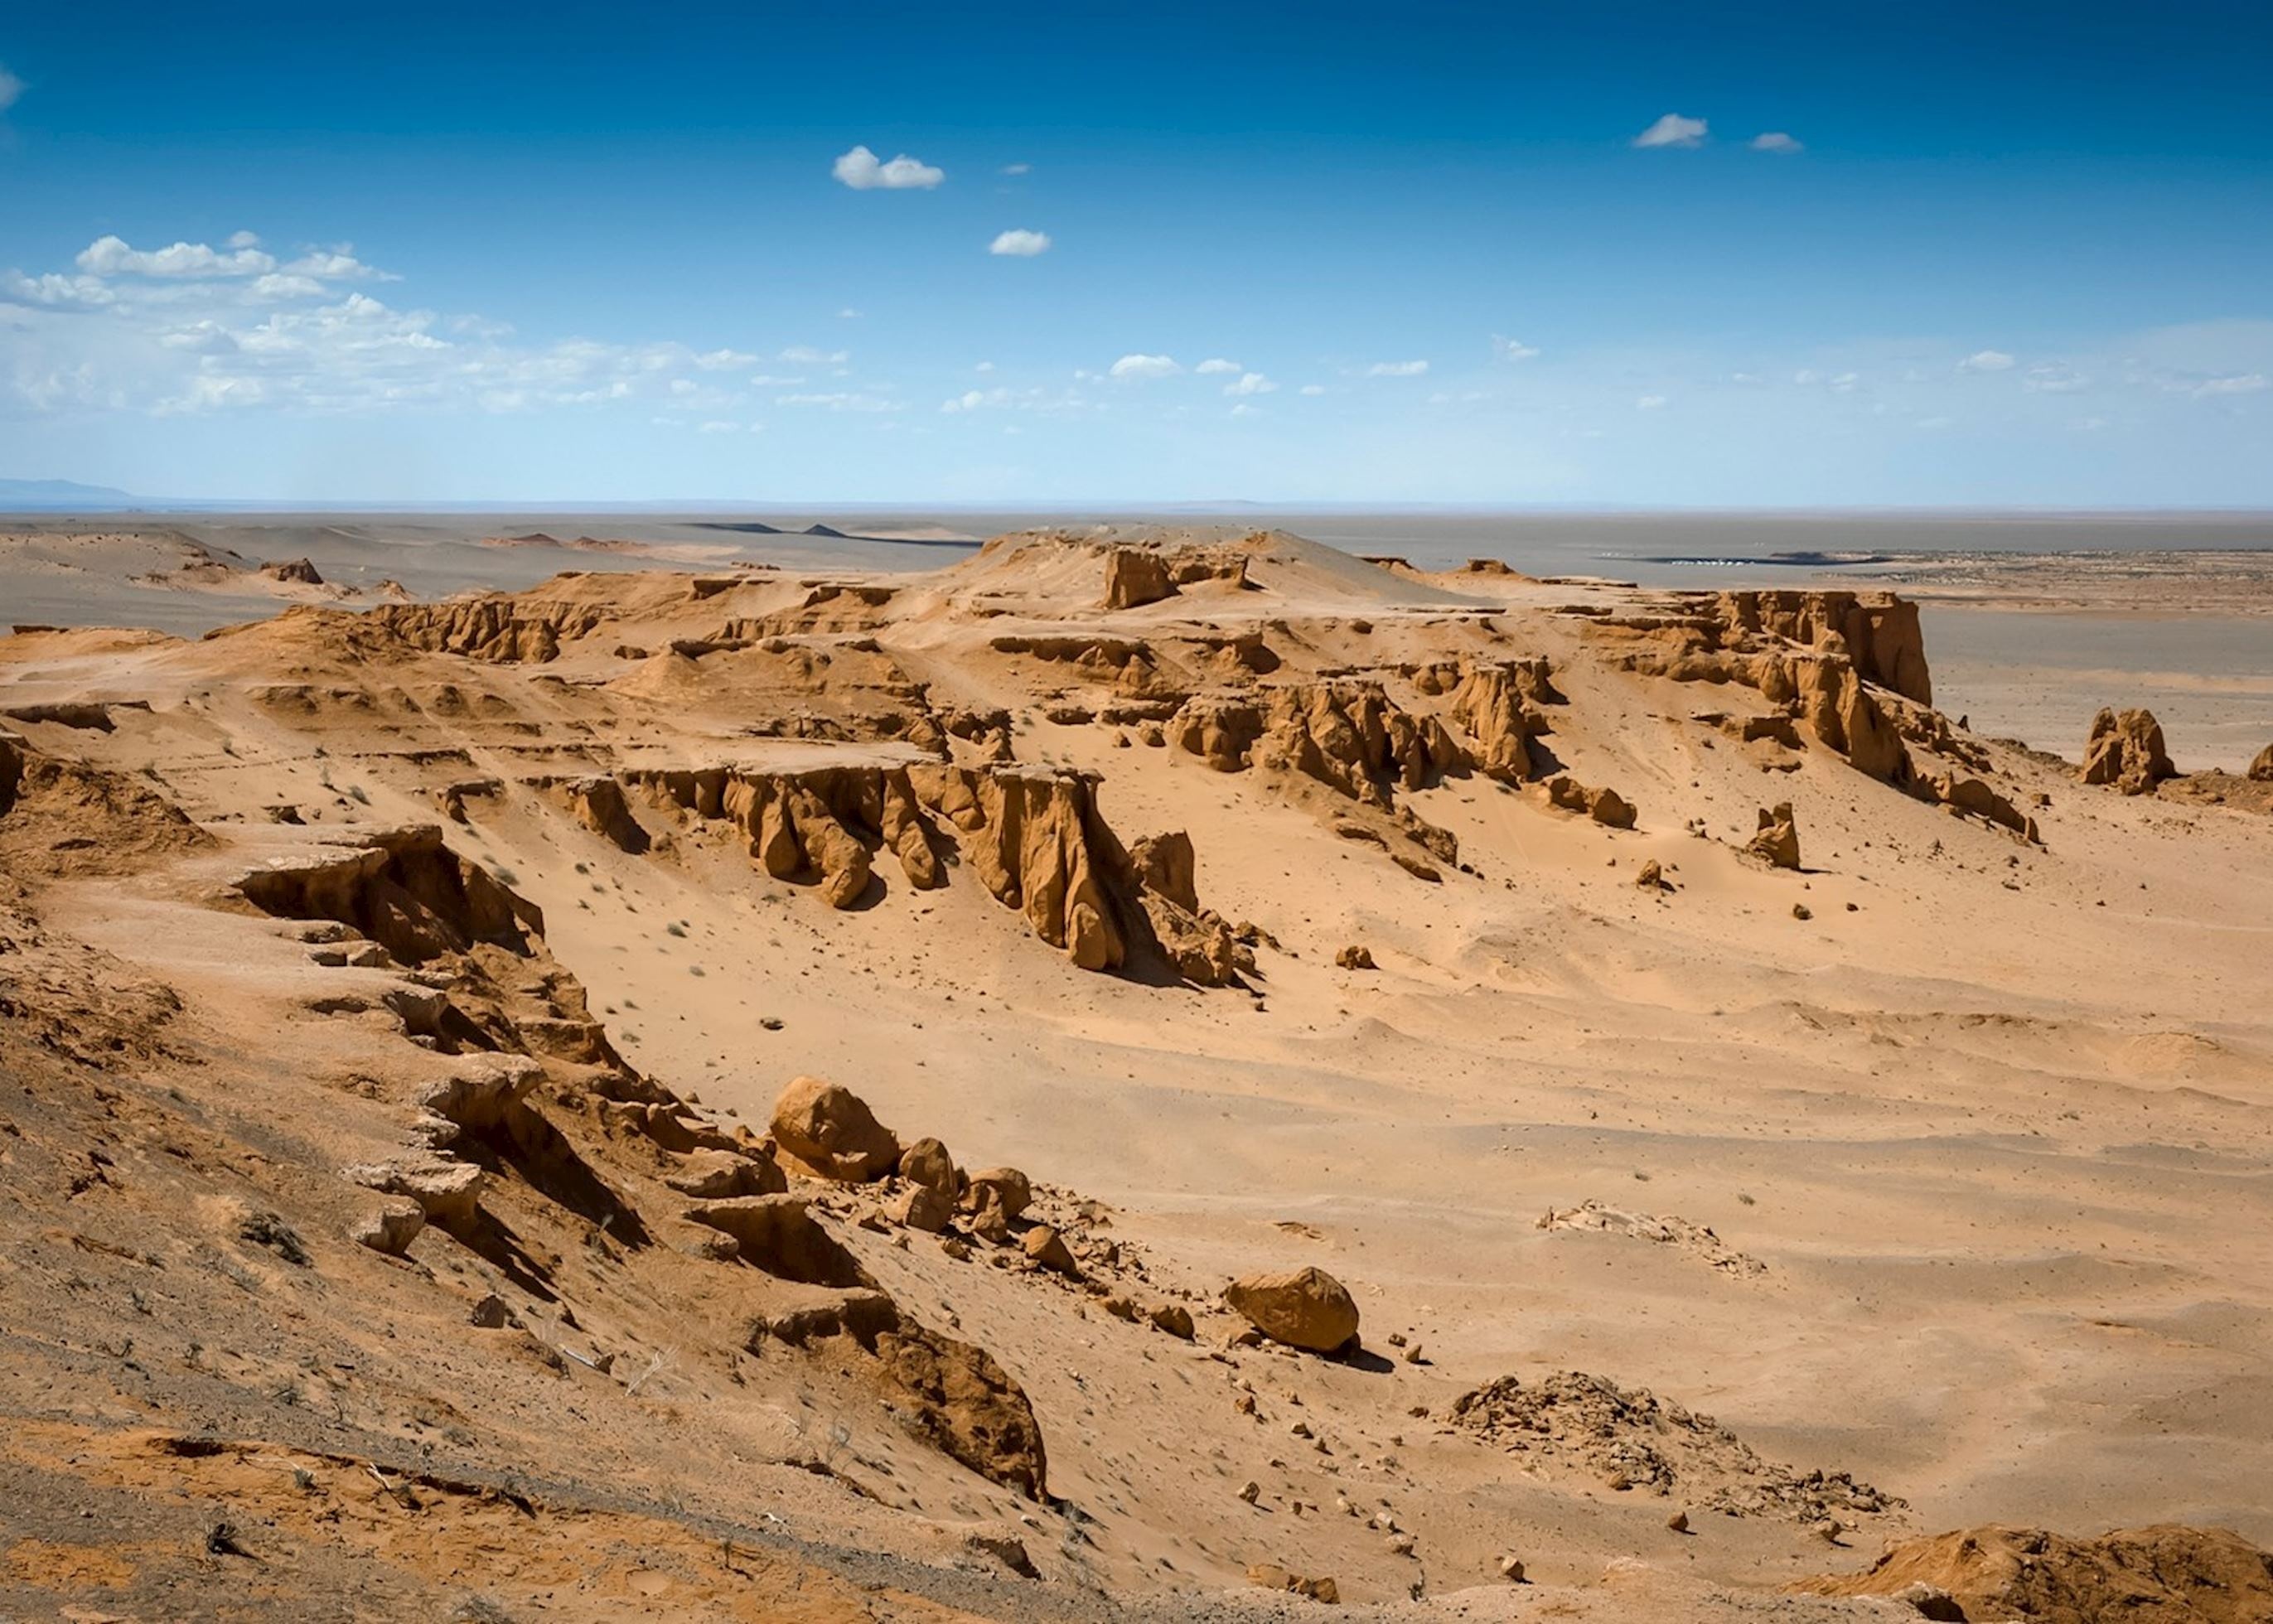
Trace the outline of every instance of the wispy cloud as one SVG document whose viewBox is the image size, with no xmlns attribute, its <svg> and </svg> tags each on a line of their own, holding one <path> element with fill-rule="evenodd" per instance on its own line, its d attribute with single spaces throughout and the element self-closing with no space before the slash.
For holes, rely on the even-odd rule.
<svg viewBox="0 0 2273 1624">
<path fill-rule="evenodd" d="M 1194 370 L 1200 375 L 1216 375 L 1236 374 L 1245 370 L 1238 362 L 1221 357 L 1212 357 L 1200 362 Z"/>
<path fill-rule="evenodd" d="M 999 172 L 1005 176 L 1021 176 L 1031 173 L 1032 166 L 1027 162 L 1014 162 L 1001 167 Z"/>
<path fill-rule="evenodd" d="M 1779 154 L 1796 154 L 1805 150 L 1803 143 L 1788 133 L 1782 131 L 1767 131 L 1754 137 L 1749 144 L 1750 149 L 1758 152 Z"/>
<path fill-rule="evenodd" d="M 2273 381 L 2262 373 L 2247 373 L 2212 378 L 2200 384 L 2191 392 L 2198 397 L 2235 396 L 2260 393 L 2273 385 Z"/>
<path fill-rule="evenodd" d="M 1176 362 L 1168 355 L 1132 353 L 1120 357 L 1109 369 L 1110 377 L 1118 379 L 1154 379 L 1174 375 L 1182 370 Z"/>
<path fill-rule="evenodd" d="M 0 112 L 7 111 L 19 99 L 26 87 L 24 81 L 4 65 L 0 65 Z"/>
<path fill-rule="evenodd" d="M 944 171 L 904 153 L 883 161 L 866 145 L 858 145 L 834 161 L 831 172 L 836 179 L 853 190 L 935 189 L 945 179 Z"/>
<path fill-rule="evenodd" d="M 1052 239 L 1046 233 L 1028 229 L 1008 229 L 998 234 L 991 242 L 988 251 L 992 255 L 1008 257 L 1035 257 L 1046 252 L 1052 245 Z"/>
<path fill-rule="evenodd" d="M 1429 363 L 1424 359 L 1377 362 L 1365 369 L 1365 376 L 1379 378 L 1407 378 L 1425 375 L 1429 368 Z"/>
<path fill-rule="evenodd" d="M 1502 361 L 1514 363 L 1535 357 L 1541 353 L 1536 348 L 1525 344 L 1520 340 L 1493 333 L 1491 340 L 1494 354 Z"/>
<path fill-rule="evenodd" d="M 1693 148 L 1701 145 L 1709 133 L 1708 123 L 1705 119 L 1689 117 L 1675 113 L 1666 113 L 1634 138 L 1630 145 L 1640 149 L 1668 148 Z"/>
<path fill-rule="evenodd" d="M 1960 370 L 1980 373 L 1997 373 L 2011 370 L 2016 364 L 2016 358 L 2011 354 L 1993 349 L 1984 349 L 1968 356 L 1959 363 Z"/>
<path fill-rule="evenodd" d="M 842 366 L 850 360 L 850 351 L 844 349 L 824 351 L 807 346 L 791 346 L 781 350 L 776 356 L 777 360 L 792 365 L 813 366 Z"/>
</svg>

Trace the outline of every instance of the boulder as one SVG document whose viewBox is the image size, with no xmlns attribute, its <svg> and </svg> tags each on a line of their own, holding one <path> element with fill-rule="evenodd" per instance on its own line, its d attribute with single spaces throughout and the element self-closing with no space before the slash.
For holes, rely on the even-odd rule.
<svg viewBox="0 0 2273 1624">
<path fill-rule="evenodd" d="M 479 1198 L 486 1179 L 483 1168 L 439 1155 L 424 1157 L 412 1156 L 381 1164 L 354 1166 L 342 1170 L 349 1181 L 384 1194 L 405 1197 L 419 1207 L 427 1221 L 446 1229 L 471 1223 L 476 1215 Z"/>
<path fill-rule="evenodd" d="M 1027 1231 L 1022 1241 L 1022 1248 L 1028 1258 L 1045 1269 L 1069 1276 L 1078 1275 L 1078 1267 L 1058 1230 L 1046 1224 L 1037 1224 Z"/>
<path fill-rule="evenodd" d="M 947 1228 L 954 1212 L 950 1197 L 928 1184 L 910 1184 L 885 1209 L 886 1216 L 897 1224 L 927 1233 L 941 1233 Z"/>
<path fill-rule="evenodd" d="M 865 1103 L 847 1089 L 815 1078 L 802 1076 L 794 1079 L 777 1099 L 771 1116 L 771 1129 L 778 1146 L 819 1175 L 845 1182 L 864 1182 L 884 1177 L 897 1167 L 901 1149 L 892 1132 L 879 1123 Z"/>
<path fill-rule="evenodd" d="M 1338 951 L 1335 962 L 1339 968 L 1352 970 L 1371 970 L 1377 968 L 1375 959 L 1369 947 L 1362 945 L 1349 945 Z"/>
<path fill-rule="evenodd" d="M 1154 1326 L 1165 1333 L 1182 1340 L 1191 1341 L 1196 1334 L 1194 1321 L 1189 1311 L 1179 1304 L 1164 1303 L 1156 1306 L 1149 1312 L 1148 1318 Z"/>
<path fill-rule="evenodd" d="M 1290 1346 L 1323 1353 L 1338 1351 L 1357 1337 L 1360 1313 L 1348 1291 L 1338 1280 L 1312 1266 L 1293 1271 L 1249 1274 L 1233 1282 L 1224 1293 L 1226 1302 L 1266 1337 Z"/>
<path fill-rule="evenodd" d="M 664 1185 L 679 1193 L 705 1201 L 784 1193 L 787 1187 L 786 1178 L 780 1167 L 769 1158 L 714 1149 L 698 1149 L 690 1153 L 680 1166 L 664 1175 Z"/>
<path fill-rule="evenodd" d="M 408 1197 L 386 1197 L 375 1210 L 357 1221 L 350 1230 L 350 1238 L 359 1244 L 386 1255 L 401 1257 L 424 1226 L 427 1217 L 422 1206 Z"/>
<path fill-rule="evenodd" d="M 2264 782 L 2273 782 L 2273 745 L 2269 745 L 2254 758 L 2247 770 L 2247 775 L 2251 781 Z"/>
<path fill-rule="evenodd" d="M 1031 1202 L 1031 1186 L 1025 1175 L 1015 1168 L 995 1167 L 970 1174 L 961 1201 L 967 1211 L 982 1214 L 991 1209 L 1007 1221 L 1017 1218 Z"/>
<path fill-rule="evenodd" d="M 1759 810 L 1757 832 L 1746 849 L 1780 869 L 1797 870 L 1800 866 L 1800 849 L 1793 810 L 1789 803 L 1780 803 L 1772 812 L 1767 808 Z"/>
<path fill-rule="evenodd" d="M 2093 721 L 2080 777 L 2088 784 L 2109 786 L 2129 797 L 2151 793 L 2158 782 L 2179 775 L 2165 750 L 2163 732 L 2152 713 L 2142 708 L 2120 711 L 2103 707 Z"/>
<path fill-rule="evenodd" d="M 1327 1605 L 1339 1605 L 1339 1597 L 1337 1581 L 1330 1576 L 1313 1577 L 1299 1575 L 1277 1563 L 1255 1563 L 1247 1568 L 1246 1576 L 1249 1584 L 1270 1590 L 1284 1591 Z"/>
<path fill-rule="evenodd" d="M 941 1194 L 951 1205 L 958 1191 L 958 1172 L 945 1145 L 935 1137 L 923 1137 L 904 1149 L 896 1165 L 900 1178 Z"/>
</svg>

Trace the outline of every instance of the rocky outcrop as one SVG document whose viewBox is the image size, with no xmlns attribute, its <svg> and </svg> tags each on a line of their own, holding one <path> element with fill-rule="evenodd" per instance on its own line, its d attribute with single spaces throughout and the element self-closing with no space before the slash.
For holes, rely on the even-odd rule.
<svg viewBox="0 0 2273 1624">
<path fill-rule="evenodd" d="M 2075 1538 L 2042 1530 L 1993 1525 L 1957 1530 L 1891 1545 L 1864 1573 L 1801 1581 L 1790 1589 L 1812 1595 L 1893 1598 L 1908 1601 L 1923 1617 L 1967 1620 L 2025 1619 L 2032 1624 L 2112 1624 L 2116 1620 L 2166 1620 L 2168 1624 L 2256 1624 L 2273 1616 L 2273 1555 L 2226 1530 L 2164 1524 L 2112 1531 L 2097 1538 Z"/>
<path fill-rule="evenodd" d="M 368 611 L 365 621 L 403 642 L 427 652 L 453 654 L 484 662 L 544 663 L 558 657 L 562 643 L 591 634 L 609 618 L 604 610 L 589 604 L 549 601 L 523 595 L 495 594 L 445 602 L 384 605 Z"/>
<path fill-rule="evenodd" d="M 1046 769 L 991 768 L 983 771 L 944 767 L 917 769 L 929 801 L 956 831 L 963 859 L 997 900 L 1023 912 L 1037 935 L 1087 970 L 1118 969 L 1128 957 L 1129 936 L 1111 892 L 1114 879 L 1126 873 L 1127 857 L 1094 809 L 1094 776 Z"/>
<path fill-rule="evenodd" d="M 911 885 L 927 889 L 944 882 L 930 828 L 906 768 L 848 766 L 769 774 L 734 767 L 634 771 L 625 775 L 634 786 L 696 818 L 731 821 L 746 838 L 750 857 L 776 879 L 811 879 L 833 908 L 848 909 L 864 898 L 872 875 L 871 846 L 891 849 Z"/>
<path fill-rule="evenodd" d="M 1110 611 L 1143 606 L 1171 596 L 1177 591 L 1166 558 L 1159 552 L 1143 548 L 1114 547 L 1106 552 L 1104 607 Z"/>
<path fill-rule="evenodd" d="M 325 584 L 323 579 L 311 560 L 304 557 L 298 559 L 271 562 L 261 566 L 259 573 L 268 579 L 284 583 L 319 586 Z"/>
<path fill-rule="evenodd" d="M 1233 1282 L 1224 1291 L 1225 1301 L 1266 1337 L 1284 1344 L 1322 1353 L 1338 1352 L 1354 1341 L 1359 1330 L 1359 1311 L 1347 1289 L 1337 1279 L 1313 1266 L 1288 1272 L 1249 1274 Z"/>
<path fill-rule="evenodd" d="M 1452 715 L 1474 740 L 1473 763 L 1480 770 L 1503 782 L 1521 782 L 1534 772 L 1530 740 L 1550 730 L 1542 707 L 1562 702 L 1562 696 L 1554 688 L 1547 660 L 1534 658 L 1499 662 L 1422 667 L 1414 673 L 1414 685 L 1424 693 L 1449 693 Z"/>
<path fill-rule="evenodd" d="M 2017 834 L 2030 843 L 2041 843 L 2037 822 L 1980 778 L 1951 774 L 1926 775 L 1922 782 L 1931 795 L 1954 815 L 1977 817 Z"/>
<path fill-rule="evenodd" d="M 878 1121 L 864 1101 L 845 1089 L 810 1076 L 799 1076 L 785 1087 L 774 1105 L 769 1126 L 778 1147 L 821 1177 L 849 1182 L 864 1182 L 885 1177 L 897 1169 L 902 1151 L 896 1137 Z"/>
<path fill-rule="evenodd" d="M 2249 780 L 2256 782 L 2273 782 L 2273 745 L 2269 745 L 2253 760 L 2247 770 L 2247 776 Z"/>
<path fill-rule="evenodd" d="M 1222 917 L 1201 906 L 1197 894 L 1195 851 L 1188 833 L 1174 831 L 1140 840 L 1129 852 L 1130 868 L 1136 881 L 1135 892 L 1158 949 L 1185 978 L 1198 985 L 1221 986 L 1256 969 L 1253 951 Z"/>
<path fill-rule="evenodd" d="M 1737 647 L 1774 638 L 1807 648 L 1844 655 L 1861 677 L 1923 705 L 1932 705 L 1932 685 L 1917 605 L 1891 594 L 1863 594 L 1849 591 L 1749 590 L 1716 593 L 1707 602 L 1724 646 Z"/>
<path fill-rule="evenodd" d="M 2165 750 L 2162 730 L 2151 712 L 2142 708 L 2122 710 L 2103 708 L 2095 715 L 2080 776 L 2086 784 L 2112 787 L 2127 797 L 2152 793 L 2157 782 L 2179 775 Z"/>
<path fill-rule="evenodd" d="M 1894 720 L 1850 660 L 1834 655 L 1799 657 L 1769 653 L 1746 662 L 1747 682 L 1773 701 L 1790 706 L 1822 745 L 1846 758 L 1857 769 L 1883 782 L 1906 786 L 1913 776 L 1911 760 Z"/>
<path fill-rule="evenodd" d="M 1545 785 L 1549 803 L 1559 808 L 1586 815 L 1594 821 L 1614 828 L 1631 829 L 1638 819 L 1635 807 L 1610 788 L 1589 788 L 1567 775 L 1557 775 Z"/>
<path fill-rule="evenodd" d="M 544 787 L 552 790 L 581 824 L 628 853 L 638 854 L 648 850 L 651 839 L 632 812 L 619 782 L 608 775 L 592 775 L 563 781 L 541 781 Z"/>
<path fill-rule="evenodd" d="M 416 826 L 372 833 L 359 846 L 253 871 L 239 878 L 236 887 L 248 901 L 269 914 L 305 920 L 331 919 L 381 945 L 396 962 L 415 966 L 446 953 L 463 953 L 480 942 L 526 955 L 529 933 L 543 933 L 542 911 L 445 844 L 439 826 Z"/>
<path fill-rule="evenodd" d="M 1746 849 L 1780 869 L 1797 870 L 1801 864 L 1799 842 L 1792 805 L 1788 803 L 1781 803 L 1774 809 L 1759 809 L 1757 831 Z"/>
<path fill-rule="evenodd" d="M 1440 775 L 1467 767 L 1469 754 L 1436 716 L 1414 713 L 1399 706 L 1375 682 L 1329 682 L 1275 687 L 1257 700 L 1211 698 L 1190 700 L 1169 721 L 1169 741 L 1224 772 L 1257 764 L 1297 772 L 1329 785 L 1352 798 L 1386 809 L 1394 786 L 1419 790 Z"/>
</svg>

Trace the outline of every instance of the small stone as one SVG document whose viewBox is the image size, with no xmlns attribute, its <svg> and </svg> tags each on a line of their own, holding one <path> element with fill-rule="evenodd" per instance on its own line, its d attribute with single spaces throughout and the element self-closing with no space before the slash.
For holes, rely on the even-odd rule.
<svg viewBox="0 0 2273 1624">
<path fill-rule="evenodd" d="M 1248 1480 L 1239 1491 L 1237 1495 L 1242 1501 L 1250 1505 L 1257 1503 L 1261 1491 L 1259 1484 L 1253 1480 Z"/>
<path fill-rule="evenodd" d="M 1194 1321 L 1189 1311 L 1180 1305 L 1165 1303 L 1152 1308 L 1149 1317 L 1154 1326 L 1165 1333 L 1186 1341 L 1193 1340 L 1195 1334 Z"/>
<path fill-rule="evenodd" d="M 1498 1569 L 1504 1579 L 1512 1583 L 1525 1583 L 1526 1569 L 1524 1562 L 1516 1557 L 1511 1555 L 1502 1558 L 1498 1565 Z"/>
<path fill-rule="evenodd" d="M 502 1328 L 512 1322 L 513 1317 L 510 1308 L 502 1298 L 494 1293 L 489 1293 L 475 1305 L 469 1315 L 469 1322 L 476 1328 L 487 1329 Z"/>
<path fill-rule="evenodd" d="M 1690 1521 L 1685 1510 L 1676 1510 L 1667 1519 L 1666 1525 L 1669 1530 L 1677 1533 L 1687 1533 L 1690 1528 Z"/>
<path fill-rule="evenodd" d="M 1047 1224 L 1037 1224 L 1028 1231 L 1021 1243 L 1026 1257 L 1045 1269 L 1071 1277 L 1079 1274 L 1078 1267 L 1059 1231 Z"/>
<path fill-rule="evenodd" d="M 1804 903 L 1795 903 L 1792 908 L 1792 916 L 1796 920 L 1805 921 L 1812 919 L 1812 911 Z"/>
</svg>

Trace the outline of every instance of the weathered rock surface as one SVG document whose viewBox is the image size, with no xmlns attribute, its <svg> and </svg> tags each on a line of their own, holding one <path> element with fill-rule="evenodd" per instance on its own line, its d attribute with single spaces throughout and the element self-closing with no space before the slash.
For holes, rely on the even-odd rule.
<svg viewBox="0 0 2273 1624">
<path fill-rule="evenodd" d="M 1177 589 L 1166 558 L 1158 551 L 1142 548 L 1114 547 L 1106 555 L 1104 605 L 1109 611 L 1139 607 L 1173 595 Z"/>
<path fill-rule="evenodd" d="M 799 1075 L 783 1090 L 771 1111 L 770 1128 L 780 1148 L 823 1177 L 847 1182 L 864 1182 L 881 1179 L 896 1169 L 901 1153 L 897 1139 L 876 1119 L 867 1105 L 851 1091 L 817 1078 Z"/>
<path fill-rule="evenodd" d="M 2128 797 L 2151 793 L 2157 782 L 2179 775 L 2165 750 L 2162 729 L 2150 711 L 2141 708 L 2119 711 L 2104 707 L 2094 718 L 2088 741 L 2084 763 L 2080 775 L 2084 783 L 2112 787 Z"/>
<path fill-rule="evenodd" d="M 2273 745 L 2269 745 L 2254 759 L 2247 770 L 2247 775 L 2248 779 L 2257 782 L 2273 782 Z"/>
<path fill-rule="evenodd" d="M 1946 1596 L 1958 1611 L 1919 1611 L 1924 1617 L 2029 1620 L 2030 1624 L 2127 1624 L 2131 1620 L 2171 1624 L 2257 1624 L 2273 1617 L 2273 1556 L 2227 1530 L 2162 1524 L 2113 1531 L 2096 1538 L 2075 1538 L 2042 1530 L 1992 1525 L 1948 1532 L 1894 1545 L 1863 1574 L 1804 1580 L 1791 1589 L 1825 1596 Z"/>
<path fill-rule="evenodd" d="M 1313 1266 L 1293 1271 L 1250 1274 L 1234 1281 L 1224 1291 L 1225 1301 L 1267 1337 L 1285 1344 L 1322 1353 L 1338 1352 L 1359 1333 L 1359 1311 L 1348 1291 L 1335 1278 Z"/>
<path fill-rule="evenodd" d="M 1758 812 L 1758 829 L 1746 849 L 1778 868 L 1796 870 L 1801 866 L 1800 847 L 1792 805 L 1786 801 L 1772 810 L 1762 808 Z"/>
</svg>

